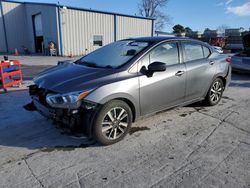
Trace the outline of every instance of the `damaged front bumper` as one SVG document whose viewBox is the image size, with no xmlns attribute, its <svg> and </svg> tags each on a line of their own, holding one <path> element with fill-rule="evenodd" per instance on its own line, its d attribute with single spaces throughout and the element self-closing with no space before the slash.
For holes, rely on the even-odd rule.
<svg viewBox="0 0 250 188">
<path fill-rule="evenodd" d="M 87 135 L 91 135 L 91 130 L 93 119 L 97 111 L 97 110 L 100 106 L 99 104 L 88 101 L 82 101 L 80 106 L 76 109 L 64 108 L 54 108 L 49 105 L 46 101 L 46 97 L 50 92 L 44 89 L 39 88 L 35 86 L 31 86 L 29 92 L 32 99 L 32 106 L 33 104 L 35 110 L 45 117 L 51 119 L 55 122 L 61 123 L 65 125 L 72 130 L 80 130 L 87 134 Z"/>
<path fill-rule="evenodd" d="M 51 108 L 49 108 L 41 104 L 37 99 L 33 98 L 32 103 L 33 101 L 33 105 L 34 105 L 36 110 L 39 112 L 40 112 L 40 114 L 47 118 L 54 119 L 56 118 L 56 110 Z"/>
</svg>

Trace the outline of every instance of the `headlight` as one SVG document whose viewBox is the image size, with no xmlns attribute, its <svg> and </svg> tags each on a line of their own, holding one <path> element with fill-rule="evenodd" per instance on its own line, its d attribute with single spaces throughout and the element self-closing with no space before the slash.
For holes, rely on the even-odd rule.
<svg viewBox="0 0 250 188">
<path fill-rule="evenodd" d="M 46 100 L 48 104 L 52 107 L 59 108 L 66 108 L 75 109 L 81 106 L 81 100 L 87 96 L 92 90 L 86 90 L 88 91 L 80 92 L 74 92 L 63 94 L 51 94 L 47 95 Z"/>
</svg>

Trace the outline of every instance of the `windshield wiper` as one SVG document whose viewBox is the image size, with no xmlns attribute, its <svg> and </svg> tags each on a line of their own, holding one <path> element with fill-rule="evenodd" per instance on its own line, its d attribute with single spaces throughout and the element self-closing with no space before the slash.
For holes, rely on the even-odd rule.
<svg viewBox="0 0 250 188">
<path fill-rule="evenodd" d="M 98 65 L 95 63 L 83 61 L 77 61 L 77 64 L 79 64 L 90 67 L 99 68 L 110 68 L 110 69 L 114 67 L 110 65 L 102 66 Z"/>
<path fill-rule="evenodd" d="M 113 69 L 114 67 L 110 65 L 108 65 L 103 68 L 106 68 Z"/>
<path fill-rule="evenodd" d="M 102 68 L 95 63 L 88 62 L 84 61 L 81 61 L 77 63 L 85 66 L 97 68 Z"/>
<path fill-rule="evenodd" d="M 99 65 L 98 67 L 96 63 L 92 63 L 86 62 L 88 63 L 84 62 L 83 65 L 85 65 L 89 67 L 91 67 L 98 68 L 96 67 L 100 68 Z"/>
</svg>

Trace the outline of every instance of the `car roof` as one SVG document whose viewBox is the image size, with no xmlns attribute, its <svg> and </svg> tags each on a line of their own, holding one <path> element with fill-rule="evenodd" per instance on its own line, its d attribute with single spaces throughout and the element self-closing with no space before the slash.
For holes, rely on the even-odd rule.
<svg viewBox="0 0 250 188">
<path fill-rule="evenodd" d="M 169 37 L 159 36 L 156 36 L 152 37 L 144 37 L 128 38 L 139 42 L 141 41 L 142 42 L 159 42 L 169 40 L 180 40 L 184 41 L 182 40 L 190 41 L 203 42 L 201 41 L 192 39 L 183 37 L 173 37 L 175 36 L 171 37 L 171 36 Z"/>
<path fill-rule="evenodd" d="M 165 41 L 172 40 L 192 42 L 199 43 L 204 46 L 208 47 L 212 52 L 214 48 L 211 47 L 211 45 L 200 40 L 184 37 L 180 37 L 170 36 L 166 37 L 162 36 L 155 36 L 153 37 L 140 37 L 125 39 L 126 40 L 134 40 L 138 42 L 148 42 L 153 44 L 158 43 Z"/>
</svg>

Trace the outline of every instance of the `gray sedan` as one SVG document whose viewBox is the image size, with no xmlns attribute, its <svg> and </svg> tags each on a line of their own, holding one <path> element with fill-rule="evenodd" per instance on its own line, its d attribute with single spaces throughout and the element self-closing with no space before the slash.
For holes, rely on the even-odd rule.
<svg viewBox="0 0 250 188">
<path fill-rule="evenodd" d="M 105 46 L 81 58 L 73 63 L 63 63 L 46 71 L 41 73 L 34 78 L 34 85 L 30 86 L 30 92 L 33 107 L 43 115 L 53 119 L 57 122 L 62 122 L 68 125 L 72 129 L 81 129 L 90 137 L 92 137 L 100 143 L 106 145 L 121 141 L 130 130 L 132 123 L 141 117 L 178 106 L 184 106 L 199 101 L 205 101 L 207 105 L 216 105 L 220 100 L 224 90 L 229 84 L 231 77 L 231 65 L 226 61 L 225 57 L 216 52 L 214 48 L 202 42 L 194 40 L 182 38 L 162 37 L 143 37 L 141 38 L 134 38 L 118 41 Z"/>
</svg>

